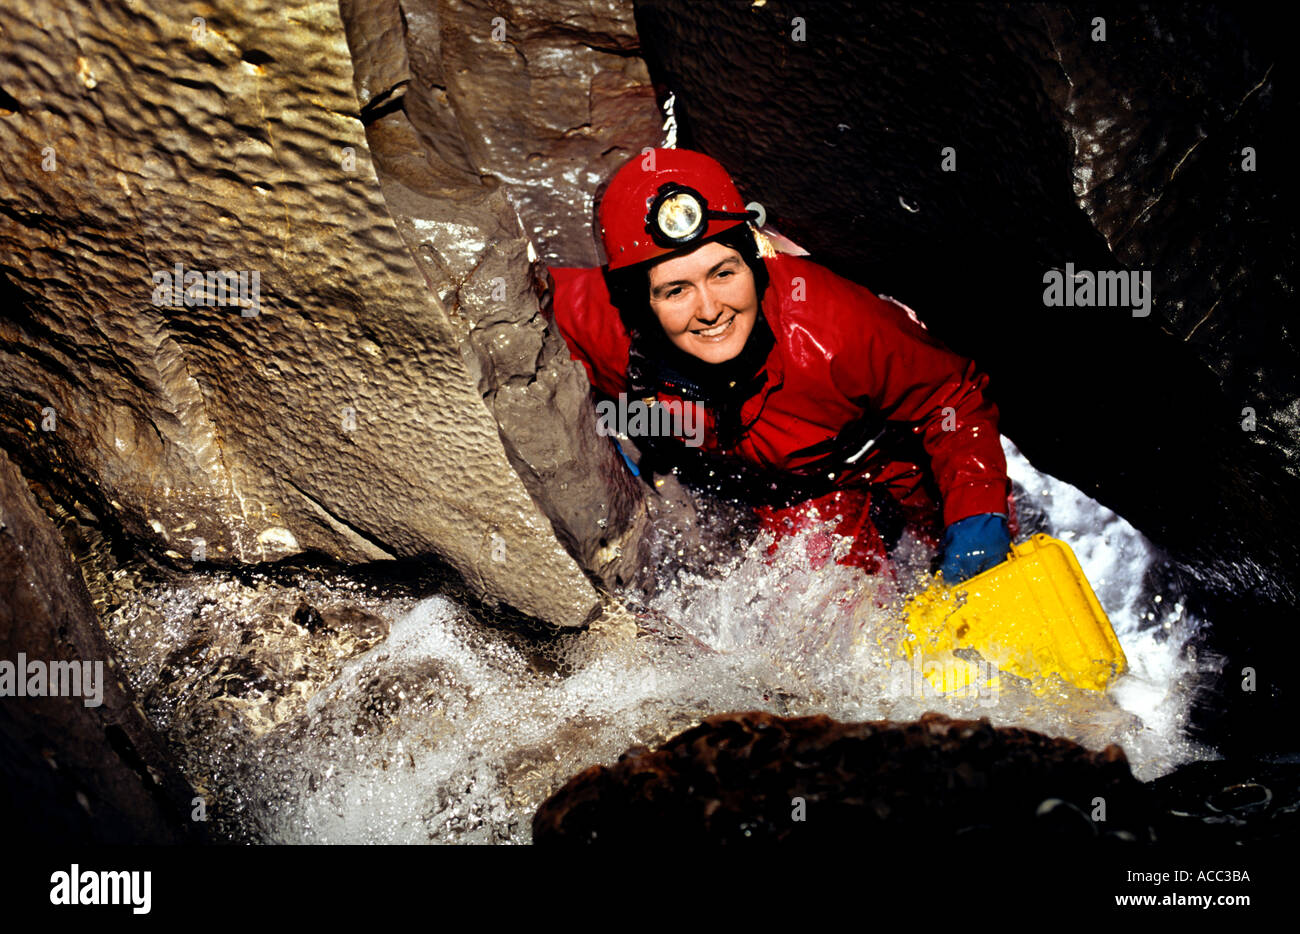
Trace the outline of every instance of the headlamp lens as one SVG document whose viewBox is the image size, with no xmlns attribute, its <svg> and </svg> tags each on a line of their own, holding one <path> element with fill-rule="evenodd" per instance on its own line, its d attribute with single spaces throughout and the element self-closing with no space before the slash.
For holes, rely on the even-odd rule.
<svg viewBox="0 0 1300 934">
<path fill-rule="evenodd" d="M 682 191 L 671 194 L 660 203 L 656 215 L 656 223 L 660 231 L 669 238 L 675 241 L 685 240 L 691 237 L 704 222 L 704 210 L 700 201 L 693 193 Z"/>
</svg>

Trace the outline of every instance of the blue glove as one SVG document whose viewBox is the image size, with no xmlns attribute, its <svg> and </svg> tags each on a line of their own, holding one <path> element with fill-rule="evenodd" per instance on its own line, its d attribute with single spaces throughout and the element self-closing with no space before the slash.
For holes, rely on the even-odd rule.
<svg viewBox="0 0 1300 934">
<path fill-rule="evenodd" d="M 615 447 L 623 461 L 634 477 L 640 477 L 640 472 L 636 464 L 630 458 L 617 439 L 611 437 Z"/>
<path fill-rule="evenodd" d="M 990 513 L 972 516 L 953 523 L 946 529 L 942 545 L 943 558 L 940 567 L 945 583 L 951 586 L 993 567 L 1006 559 L 1011 549 L 1011 541 L 1006 518 L 999 514 Z"/>
</svg>

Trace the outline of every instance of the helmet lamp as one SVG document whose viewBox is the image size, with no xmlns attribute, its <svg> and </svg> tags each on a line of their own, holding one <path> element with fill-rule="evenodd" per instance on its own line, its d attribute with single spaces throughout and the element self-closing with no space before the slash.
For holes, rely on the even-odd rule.
<svg viewBox="0 0 1300 934">
<path fill-rule="evenodd" d="M 750 220 L 753 212 L 735 213 L 708 210 L 707 200 L 695 189 L 676 183 L 667 183 L 661 187 L 650 203 L 645 228 L 655 243 L 662 247 L 673 248 L 688 244 L 701 238 L 708 227 L 707 220 Z"/>
</svg>

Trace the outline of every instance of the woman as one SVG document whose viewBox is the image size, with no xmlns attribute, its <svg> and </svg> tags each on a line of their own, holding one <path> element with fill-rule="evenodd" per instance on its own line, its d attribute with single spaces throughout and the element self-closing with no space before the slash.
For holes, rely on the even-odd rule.
<svg viewBox="0 0 1300 934">
<path fill-rule="evenodd" d="M 659 148 L 632 159 L 614 175 L 599 205 L 600 232 L 608 260 L 606 268 L 552 268 L 554 319 L 574 358 L 585 365 L 594 388 L 608 396 L 705 405 L 704 456 L 744 463 L 762 480 L 746 490 L 772 493 L 756 504 L 764 526 L 780 538 L 808 526 L 813 519 L 836 520 L 835 531 L 852 539 L 850 553 L 840 561 L 874 570 L 907 521 L 923 534 L 944 528 L 940 569 L 947 583 L 959 582 L 1002 561 L 1009 550 L 1009 487 L 993 404 L 982 396 L 988 378 L 929 335 L 909 310 L 804 258 L 775 252 L 753 225 L 733 182 L 720 164 L 700 152 Z M 678 461 L 694 453 L 679 439 L 637 439 L 659 457 L 673 440 Z"/>
</svg>

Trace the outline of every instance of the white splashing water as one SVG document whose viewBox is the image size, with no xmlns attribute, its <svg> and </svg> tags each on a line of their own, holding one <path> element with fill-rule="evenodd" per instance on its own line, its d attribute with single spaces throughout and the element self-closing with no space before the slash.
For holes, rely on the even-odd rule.
<svg viewBox="0 0 1300 934">
<path fill-rule="evenodd" d="M 638 634 L 617 625 L 567 637 L 551 647 L 553 665 L 540 665 L 517 644 L 475 622 L 468 610 L 446 597 L 382 601 L 370 607 L 394 621 L 386 640 L 346 663 L 333 681 L 310 698 L 303 713 L 260 736 L 225 720 L 190 758 L 191 767 L 211 778 L 215 806 L 234 818 L 248 838 L 276 842 L 529 842 L 531 813 L 566 780 L 591 765 L 612 763 L 631 745 L 655 745 L 711 714 L 759 709 L 785 715 L 827 714 L 842 720 L 913 719 L 928 710 L 1064 735 L 1095 749 L 1114 741 L 1123 746 L 1138 778 L 1151 779 L 1187 761 L 1214 754 L 1186 740 L 1184 728 L 1197 671 L 1181 649 L 1196 626 L 1173 597 L 1150 592 L 1160 564 L 1147 541 L 1127 523 L 1068 485 L 1035 471 L 1009 442 L 1004 443 L 1021 510 L 1035 527 L 1070 542 L 1112 621 L 1131 666 L 1106 695 L 1066 688 L 1043 697 L 1012 687 L 992 696 L 938 697 L 920 677 L 902 677 L 893 647 L 901 626 L 896 610 L 902 589 L 931 553 L 907 536 L 896 551 L 896 581 L 832 563 L 813 571 L 802 538 L 794 537 L 770 560 L 764 538 L 710 570 L 678 571 L 647 600 L 625 595 L 641 622 Z M 128 657 L 127 665 L 139 689 L 159 668 Z"/>
</svg>

